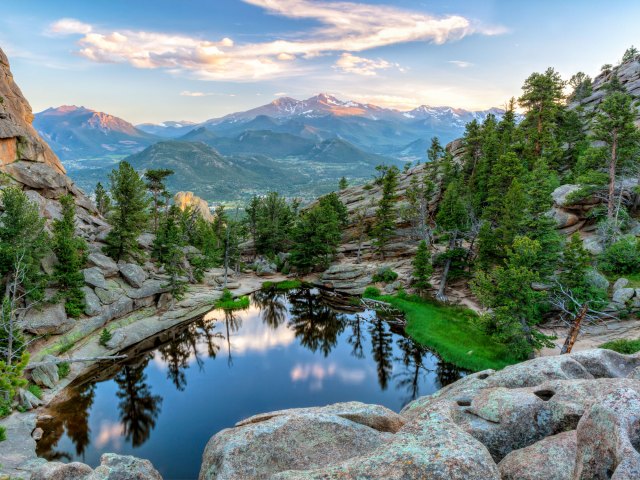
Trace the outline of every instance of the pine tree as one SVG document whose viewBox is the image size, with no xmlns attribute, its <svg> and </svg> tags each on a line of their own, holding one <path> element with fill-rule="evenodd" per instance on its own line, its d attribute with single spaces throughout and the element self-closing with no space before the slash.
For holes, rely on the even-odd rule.
<svg viewBox="0 0 640 480">
<path fill-rule="evenodd" d="M 434 136 L 431 140 L 431 144 L 427 152 L 427 156 L 430 162 L 435 163 L 439 160 L 444 152 L 444 150 L 440 143 L 439 138 Z"/>
<path fill-rule="evenodd" d="M 340 178 L 339 184 L 339 188 L 340 190 L 344 190 L 349 187 L 347 186 L 349 185 L 347 180 L 344 176 Z"/>
<path fill-rule="evenodd" d="M 98 182 L 96 186 L 95 191 L 96 206 L 98 211 L 102 216 L 106 216 L 109 212 L 111 208 L 111 200 L 108 194 L 100 182 Z"/>
<path fill-rule="evenodd" d="M 65 299 L 65 309 L 68 315 L 76 317 L 81 315 L 85 307 L 85 296 L 82 289 L 85 283 L 82 269 L 86 263 L 87 251 L 86 242 L 75 234 L 75 205 L 73 197 L 66 195 L 59 199 L 62 206 L 62 218 L 53 221 L 53 233 L 52 246 L 58 260 L 54 268 L 54 278 Z"/>
<path fill-rule="evenodd" d="M 114 208 L 109 218 L 112 228 L 106 239 L 105 253 L 117 260 L 139 256 L 140 252 L 137 239 L 142 232 L 148 221 L 147 208 L 149 204 L 149 200 L 146 194 L 145 184 L 141 177 L 127 161 L 121 161 L 117 170 L 113 170 L 109 176 L 111 184 L 110 190 L 114 201 Z"/>
<path fill-rule="evenodd" d="M 308 272 L 318 265 L 326 266 L 335 253 L 340 240 L 340 222 L 337 214 L 330 204 L 316 205 L 302 215 L 294 227 L 292 233 L 293 246 L 291 251 L 290 262 L 301 272 Z"/>
<path fill-rule="evenodd" d="M 431 263 L 431 256 L 426 242 L 423 240 L 418 244 L 418 248 L 413 263 L 413 270 L 412 274 L 413 280 L 413 284 L 417 291 L 423 294 L 427 289 L 431 288 L 430 279 L 433 272 L 433 267 Z"/>
<path fill-rule="evenodd" d="M 640 143 L 640 137 L 634 123 L 636 113 L 631 96 L 622 92 L 614 91 L 609 93 L 601 104 L 593 125 L 593 138 L 603 142 L 607 145 L 608 151 L 607 159 L 608 181 L 607 217 L 611 222 L 616 215 L 615 183 L 619 164 L 630 160 L 637 153 Z"/>
<path fill-rule="evenodd" d="M 334 191 L 324 196 L 319 199 L 319 204 L 323 207 L 325 207 L 333 210 L 337 216 L 339 223 L 342 228 L 346 227 L 349 221 L 347 208 Z"/>
<path fill-rule="evenodd" d="M 165 183 L 166 178 L 174 174 L 174 170 L 164 169 L 152 169 L 145 172 L 146 184 L 147 189 L 151 192 L 153 204 L 153 220 L 154 232 L 157 232 L 159 219 L 159 211 L 164 195 L 167 191 Z"/>
<path fill-rule="evenodd" d="M 509 252 L 505 264 L 496 267 L 488 273 L 478 272 L 472 284 L 472 290 L 484 306 L 491 309 L 491 313 L 486 314 L 484 319 L 488 330 L 492 332 L 497 339 L 510 347 L 516 357 L 523 359 L 532 357 L 535 351 L 543 347 L 552 346 L 550 338 L 535 328 L 541 321 L 547 293 L 533 290 L 532 285 L 542 279 L 533 266 L 541 248 L 539 243 L 526 237 L 518 237 L 514 240 L 513 247 Z"/>
<path fill-rule="evenodd" d="M 179 218 L 181 213 L 177 207 L 173 204 L 162 218 L 153 244 L 152 255 L 156 260 L 164 269 L 165 273 L 169 276 L 168 287 L 175 298 L 180 299 L 186 290 L 186 283 L 180 278 L 186 274 L 185 265 L 186 261 L 183 248 L 186 244 L 185 239 L 185 233 L 181 227 Z"/>
<path fill-rule="evenodd" d="M 396 212 L 396 192 L 399 172 L 396 166 L 390 167 L 376 167 L 381 172 L 382 192 L 382 196 L 378 204 L 375 217 L 375 222 L 372 228 L 371 232 L 376 250 L 384 260 L 385 249 L 390 239 L 395 234 Z"/>
</svg>

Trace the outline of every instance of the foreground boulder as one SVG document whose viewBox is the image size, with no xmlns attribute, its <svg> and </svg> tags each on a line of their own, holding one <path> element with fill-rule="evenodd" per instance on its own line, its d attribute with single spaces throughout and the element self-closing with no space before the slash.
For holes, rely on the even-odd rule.
<svg viewBox="0 0 640 480">
<path fill-rule="evenodd" d="M 492 370 L 471 374 L 431 395 L 412 402 L 398 415 L 383 407 L 352 402 L 319 408 L 293 409 L 257 415 L 215 435 L 205 449 L 199 480 L 270 479 L 274 480 L 369 479 L 526 480 L 530 479 L 569 480 L 605 479 L 628 480 L 640 477 L 640 354 L 626 356 L 607 350 L 590 350 L 562 356 L 537 358 L 496 372 Z"/>
<path fill-rule="evenodd" d="M 82 463 L 74 462 L 66 464 L 58 462 L 49 462 L 44 464 L 31 475 L 31 480 L 162 480 L 161 476 L 149 461 L 135 457 L 108 453 L 101 456 L 101 464 L 94 470 Z"/>
</svg>

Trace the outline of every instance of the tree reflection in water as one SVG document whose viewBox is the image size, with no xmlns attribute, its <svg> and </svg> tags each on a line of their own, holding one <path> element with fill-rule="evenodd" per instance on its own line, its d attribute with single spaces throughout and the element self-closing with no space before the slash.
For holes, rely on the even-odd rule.
<svg viewBox="0 0 640 480">
<path fill-rule="evenodd" d="M 118 387 L 116 395 L 120 400 L 118 406 L 120 418 L 126 440 L 131 442 L 134 447 L 142 445 L 149 438 L 161 409 L 162 397 L 158 395 L 152 395 L 150 387 L 146 384 L 147 377 L 144 370 L 148 363 L 153 358 L 153 354 L 148 354 L 135 365 L 127 365 L 115 376 L 114 380 Z"/>
<path fill-rule="evenodd" d="M 427 392 L 419 392 L 422 385 L 442 387 L 458 379 L 464 373 L 452 365 L 441 361 L 426 348 L 405 337 L 402 329 L 386 321 L 383 315 L 370 310 L 360 309 L 345 299 L 329 295 L 319 295 L 317 290 L 302 288 L 286 292 L 267 290 L 256 292 L 252 297 L 252 304 L 259 309 L 259 318 L 251 312 L 214 311 L 198 320 L 143 344 L 130 355 L 131 360 L 122 365 L 114 365 L 76 387 L 68 390 L 68 398 L 51 407 L 53 418 L 39 424 L 45 431 L 45 435 L 37 445 L 38 454 L 49 459 L 83 459 L 92 442 L 89 424 L 89 417 L 96 393 L 96 383 L 112 379 L 117 388 L 118 414 L 122 436 L 134 447 L 139 447 L 149 439 L 161 413 L 162 397 L 153 393 L 144 370 L 154 356 L 166 366 L 166 376 L 178 391 L 187 390 L 188 368 L 194 363 L 203 371 L 207 358 L 215 359 L 226 341 L 228 366 L 233 364 L 233 337 L 243 326 L 243 322 L 248 322 L 248 328 L 239 334 L 264 336 L 266 332 L 286 329 L 292 331 L 302 349 L 328 357 L 336 348 L 341 338 L 349 347 L 345 350 L 340 348 L 331 362 L 340 362 L 340 355 L 350 356 L 373 365 L 377 372 L 377 380 L 381 390 L 387 391 L 390 384 L 403 393 L 400 399 L 403 405 Z M 65 432 L 74 445 L 76 454 L 57 451 L 58 445 Z M 163 392 L 163 385 L 156 387 Z"/>
</svg>

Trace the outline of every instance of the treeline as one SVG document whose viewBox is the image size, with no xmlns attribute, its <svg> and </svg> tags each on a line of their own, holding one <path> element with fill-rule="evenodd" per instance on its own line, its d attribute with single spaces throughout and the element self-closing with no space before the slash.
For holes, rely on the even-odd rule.
<svg viewBox="0 0 640 480">
<path fill-rule="evenodd" d="M 524 83 L 521 97 L 511 100 L 501 120 L 490 114 L 483 123 L 473 121 L 467 125 L 463 139 L 464 157 L 458 162 L 433 139 L 424 181 L 415 181 L 407 193 L 409 206 L 404 214 L 414 227 L 416 239 L 422 241 L 415 262 L 415 286 L 425 292 L 432 265 L 440 265 L 442 270 L 437 298 L 445 300 L 445 286 L 452 276 L 469 277 L 472 291 L 489 312 L 482 317 L 482 327 L 502 342 L 509 344 L 519 358 L 528 358 L 535 350 L 551 345 L 550 338 L 536 328 L 549 314 L 572 315 L 585 306 L 594 316 L 605 303 L 606 292 L 590 279 L 597 269 L 609 273 L 627 273 L 640 270 L 640 247 L 636 238 L 625 234 L 630 225 L 631 215 L 637 212 L 640 192 L 622 189 L 622 178 L 640 179 L 640 135 L 634 123 L 637 113 L 634 100 L 621 85 L 617 75 L 618 67 L 605 66 L 609 79 L 604 87 L 606 95 L 595 112 L 587 113 L 579 106 L 569 109 L 567 105 L 591 95 L 592 80 L 581 72 L 566 83 L 554 69 L 532 74 Z M 587 252 L 577 234 L 567 239 L 558 233 L 554 218 L 548 214 L 553 204 L 551 194 L 560 184 L 580 184 L 580 189 L 572 194 L 570 200 L 578 203 L 584 196 L 602 199 L 602 204 L 589 212 L 605 251 L 595 258 Z M 429 211 L 425 203 L 438 191 L 439 203 L 435 213 Z M 638 61 L 638 51 L 631 49 L 625 53 L 625 61 Z M 572 94 L 564 95 L 566 85 L 573 87 Z M 517 105 L 524 114 L 518 122 Z"/>
</svg>

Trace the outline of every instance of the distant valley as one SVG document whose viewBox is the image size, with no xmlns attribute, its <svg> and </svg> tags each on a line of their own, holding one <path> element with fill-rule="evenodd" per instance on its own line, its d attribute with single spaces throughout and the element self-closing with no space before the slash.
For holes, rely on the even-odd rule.
<svg viewBox="0 0 640 480">
<path fill-rule="evenodd" d="M 503 111 L 498 109 L 474 112 L 460 109 L 422 106 L 407 112 L 338 99 L 324 93 L 302 101 L 283 96 L 266 105 L 198 123 L 186 121 L 167 121 L 160 124 L 141 124 L 135 126 L 123 119 L 83 107 L 67 106 L 48 109 L 35 115 L 34 126 L 61 158 L 70 176 L 89 193 L 121 159 L 126 159 L 137 169 L 170 168 L 176 171 L 170 183 L 173 190 L 190 190 L 209 201 L 228 201 L 239 200 L 274 189 L 290 196 L 311 198 L 335 189 L 338 179 L 345 175 L 352 182 L 362 182 L 373 174 L 376 165 L 383 163 L 401 166 L 407 162 L 424 161 L 431 136 L 437 136 L 445 143 L 461 135 L 465 124 L 474 119 L 482 122 L 490 113 L 500 117 Z"/>
</svg>

